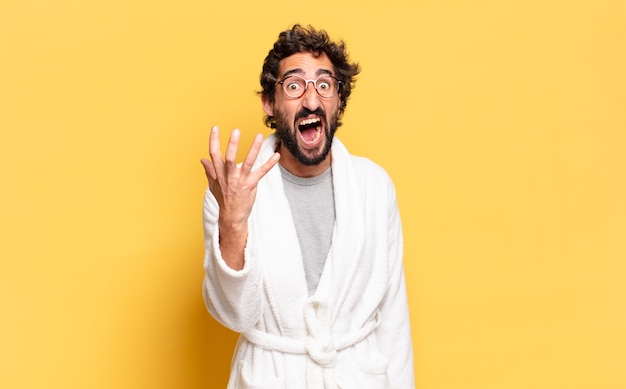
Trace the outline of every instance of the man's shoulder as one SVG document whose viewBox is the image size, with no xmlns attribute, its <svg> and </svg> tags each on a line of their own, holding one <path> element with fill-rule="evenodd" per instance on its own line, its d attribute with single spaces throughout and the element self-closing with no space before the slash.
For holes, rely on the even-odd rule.
<svg viewBox="0 0 626 389">
<path fill-rule="evenodd" d="M 383 167 L 369 158 L 364 156 L 352 154 L 338 139 L 335 139 L 334 150 L 338 152 L 337 154 L 340 161 L 344 161 L 348 159 L 352 169 L 361 182 L 374 184 L 382 186 L 388 185 L 392 185 L 390 177 Z M 342 165 L 344 162 L 340 162 Z"/>
<path fill-rule="evenodd" d="M 363 188 L 367 188 L 366 190 L 378 193 L 380 191 L 385 191 L 393 190 L 394 185 L 388 173 L 383 167 L 367 157 L 350 155 L 350 160 L 351 158 L 353 168 Z"/>
<path fill-rule="evenodd" d="M 376 177 L 388 177 L 388 175 L 384 168 L 375 162 L 368 158 L 363 156 L 349 155 L 356 170 L 367 175 L 373 175 Z"/>
</svg>

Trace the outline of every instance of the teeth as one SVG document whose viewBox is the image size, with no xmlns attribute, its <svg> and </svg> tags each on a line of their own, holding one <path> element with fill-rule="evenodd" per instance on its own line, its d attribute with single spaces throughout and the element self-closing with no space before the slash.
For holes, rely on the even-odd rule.
<svg viewBox="0 0 626 389">
<path fill-rule="evenodd" d="M 318 118 L 309 118 L 311 119 L 306 119 L 300 122 L 299 126 L 309 125 L 315 123 L 320 122 L 320 119 Z"/>
</svg>

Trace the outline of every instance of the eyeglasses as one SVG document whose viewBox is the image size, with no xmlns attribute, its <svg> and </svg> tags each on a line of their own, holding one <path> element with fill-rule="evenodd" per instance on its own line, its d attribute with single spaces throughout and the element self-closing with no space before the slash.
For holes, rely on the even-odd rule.
<svg viewBox="0 0 626 389">
<path fill-rule="evenodd" d="M 332 76 L 322 76 L 315 80 L 307 80 L 299 76 L 287 76 L 282 80 L 275 83 L 281 85 L 283 90 L 287 97 L 295 99 L 301 97 L 306 91 L 309 83 L 313 83 L 315 89 L 320 96 L 324 98 L 330 98 L 336 95 L 339 91 L 342 82 Z"/>
</svg>

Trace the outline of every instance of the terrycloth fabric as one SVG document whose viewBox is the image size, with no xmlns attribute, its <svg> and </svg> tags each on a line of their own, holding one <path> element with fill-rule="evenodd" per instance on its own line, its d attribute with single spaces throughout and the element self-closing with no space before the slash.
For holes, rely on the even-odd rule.
<svg viewBox="0 0 626 389">
<path fill-rule="evenodd" d="M 336 222 L 330 251 L 316 293 L 309 298 L 298 240 L 289 205 L 284 193 L 279 167 L 275 167 L 260 181 L 255 204 L 249 220 L 249 233 L 244 268 L 240 271 L 230 270 L 221 257 L 217 224 L 219 208 L 214 196 L 207 189 L 204 207 L 205 243 L 206 249 L 204 264 L 206 276 L 203 285 L 204 298 L 209 312 L 225 326 L 241 334 L 233 359 L 228 389 L 329 389 L 408 389 L 414 387 L 412 350 L 402 257 L 403 247 L 401 226 L 394 188 L 388 176 L 381 168 L 365 158 L 351 156 L 339 140 L 335 138 L 332 148 L 333 180 L 336 210 Z M 276 148 L 276 138 L 272 135 L 265 140 L 256 165 L 267 160 Z"/>
</svg>

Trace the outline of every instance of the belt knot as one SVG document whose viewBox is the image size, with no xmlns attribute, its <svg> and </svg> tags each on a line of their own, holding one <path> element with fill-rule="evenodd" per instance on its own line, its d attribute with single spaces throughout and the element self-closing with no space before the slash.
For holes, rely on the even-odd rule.
<svg viewBox="0 0 626 389">
<path fill-rule="evenodd" d="M 307 352 L 311 359 L 317 363 L 320 367 L 327 368 L 333 367 L 336 360 L 337 350 L 332 337 L 324 337 L 320 339 L 311 337 L 308 337 L 305 345 Z"/>
<path fill-rule="evenodd" d="M 334 340 L 331 334 L 331 316 L 329 304 L 313 298 L 308 301 L 304 309 L 304 316 L 308 334 L 305 346 L 307 351 L 312 360 L 322 367 L 327 368 L 334 366 L 337 353 L 337 348 Z"/>
</svg>

